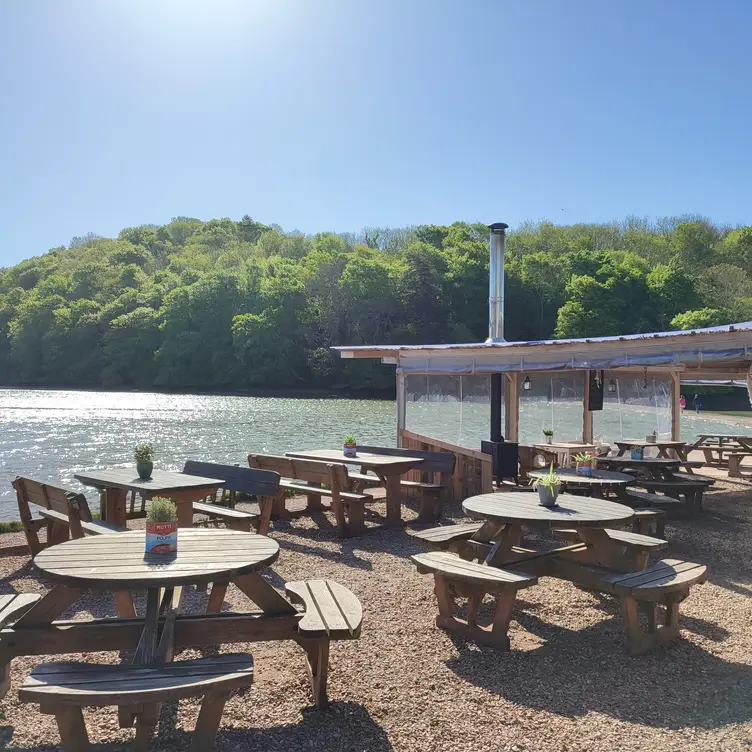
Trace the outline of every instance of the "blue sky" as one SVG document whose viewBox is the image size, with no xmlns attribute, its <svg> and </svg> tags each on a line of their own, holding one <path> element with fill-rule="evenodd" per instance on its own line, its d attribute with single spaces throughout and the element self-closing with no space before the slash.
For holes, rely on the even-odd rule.
<svg viewBox="0 0 752 752">
<path fill-rule="evenodd" d="M 515 0 L 45 0 L 0 3 L 0 264 L 10 264 L 90 232 L 112 236 L 125 226 L 167 222 L 174 216 L 252 218 L 307 232 L 467 220 L 518 222 L 546 218 L 559 223 L 699 213 L 726 224 L 749 224 L 752 187 L 752 74 L 749 50 L 752 4 L 744 0 Z"/>
</svg>

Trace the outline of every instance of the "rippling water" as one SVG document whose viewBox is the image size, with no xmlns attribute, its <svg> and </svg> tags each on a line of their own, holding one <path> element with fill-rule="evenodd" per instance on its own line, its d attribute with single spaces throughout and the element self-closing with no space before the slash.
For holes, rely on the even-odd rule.
<svg viewBox="0 0 752 752">
<path fill-rule="evenodd" d="M 67 391 L 0 389 L 0 465 L 8 480 L 0 483 L 0 519 L 17 519 L 18 513 L 10 479 L 20 473 L 83 490 L 91 501 L 97 498 L 93 489 L 80 487 L 73 479 L 75 472 L 134 464 L 131 455 L 137 442 L 150 442 L 156 447 L 155 465 L 160 468 L 179 470 L 188 458 L 245 464 L 248 451 L 279 453 L 292 450 L 340 446 L 344 435 L 353 432 L 361 443 L 395 446 L 395 403 L 375 400 L 272 398 Z M 488 429 L 488 406 L 481 404 L 463 407 L 446 402 L 408 404 L 408 428 L 452 442 L 476 448 Z M 682 436 L 687 441 L 700 431 L 750 432 L 750 418 L 687 414 L 682 417 Z M 626 411 L 600 417 L 607 439 L 627 435 L 642 436 L 656 426 L 650 412 Z M 552 425 L 549 411 L 543 405 L 521 405 L 520 428 L 522 441 L 541 440 L 540 425 Z M 572 439 L 581 432 L 581 412 L 575 404 L 557 417 L 556 435 L 559 440 Z"/>
</svg>

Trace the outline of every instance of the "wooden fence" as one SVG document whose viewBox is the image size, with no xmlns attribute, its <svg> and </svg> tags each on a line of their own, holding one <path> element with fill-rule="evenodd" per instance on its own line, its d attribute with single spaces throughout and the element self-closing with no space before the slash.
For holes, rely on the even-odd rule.
<svg viewBox="0 0 752 752">
<path fill-rule="evenodd" d="M 424 436 L 402 429 L 399 434 L 401 448 L 429 451 L 441 451 L 454 453 L 456 459 L 455 470 L 452 478 L 451 491 L 454 500 L 461 501 L 471 496 L 483 493 L 491 493 L 493 489 L 492 459 L 490 455 L 485 454 L 479 451 L 447 443 L 440 440 Z M 421 474 L 419 470 L 413 470 L 406 477 L 410 480 L 421 480 Z"/>
</svg>

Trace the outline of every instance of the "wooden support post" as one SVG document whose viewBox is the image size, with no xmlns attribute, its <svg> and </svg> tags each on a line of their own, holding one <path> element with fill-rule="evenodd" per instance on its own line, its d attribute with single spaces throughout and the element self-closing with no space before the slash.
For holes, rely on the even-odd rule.
<svg viewBox="0 0 752 752">
<path fill-rule="evenodd" d="M 406 427 L 406 375 L 398 369 L 396 376 L 396 395 L 397 417 L 397 447 L 402 447 L 402 432 Z"/>
<path fill-rule="evenodd" d="M 590 371 L 583 371 L 584 382 L 583 399 L 583 418 L 582 441 L 587 444 L 591 444 L 593 440 L 593 417 L 592 412 L 588 409 L 590 396 Z"/>
<path fill-rule="evenodd" d="M 517 442 L 519 439 L 519 375 L 516 373 L 506 373 L 505 408 L 505 437 L 508 441 Z"/>
<path fill-rule="evenodd" d="M 680 441 L 681 429 L 681 408 L 680 404 L 681 392 L 681 386 L 680 373 L 674 370 L 671 375 L 672 379 L 671 390 L 671 441 Z"/>
</svg>

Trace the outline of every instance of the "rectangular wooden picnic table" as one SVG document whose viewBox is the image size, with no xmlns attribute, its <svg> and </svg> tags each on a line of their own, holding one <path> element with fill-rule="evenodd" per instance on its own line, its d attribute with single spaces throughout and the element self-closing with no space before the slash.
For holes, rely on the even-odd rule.
<svg viewBox="0 0 752 752">
<path fill-rule="evenodd" d="M 317 449 L 305 451 L 285 453 L 288 457 L 358 465 L 363 472 L 370 470 L 376 474 L 384 485 L 386 492 L 387 522 L 394 525 L 401 521 L 401 492 L 400 477 L 409 471 L 418 467 L 424 462 L 424 458 L 397 456 L 364 452 L 357 452 L 356 457 L 346 457 L 341 450 Z"/>
<path fill-rule="evenodd" d="M 677 457 L 682 461 L 686 461 L 688 449 L 686 443 L 682 441 L 662 440 L 658 440 L 651 442 L 643 440 L 629 439 L 626 439 L 613 442 L 618 446 L 618 457 L 624 456 L 632 447 L 639 447 L 643 449 L 656 448 L 658 458 L 671 459 L 669 452 L 674 452 Z"/>
<path fill-rule="evenodd" d="M 143 494 L 146 499 L 158 496 L 171 498 L 177 507 L 178 522 L 180 527 L 191 527 L 193 523 L 193 502 L 198 502 L 215 493 L 218 488 L 224 485 L 224 481 L 213 478 L 200 477 L 178 472 L 154 470 L 150 479 L 140 479 L 135 468 L 128 467 L 104 470 L 94 470 L 78 473 L 74 477 L 84 485 L 96 487 L 105 491 L 104 515 L 107 522 L 126 527 L 126 500 L 129 490 Z"/>
<path fill-rule="evenodd" d="M 598 447 L 595 444 L 572 442 L 554 442 L 550 443 L 541 443 L 531 444 L 534 448 L 556 453 L 560 467 L 570 467 L 572 458 L 576 454 L 585 453 L 594 454 Z"/>
<path fill-rule="evenodd" d="M 752 437 L 734 434 L 705 434 L 697 434 L 698 439 L 690 448 L 703 451 L 706 462 L 709 466 L 724 468 L 729 467 L 728 455 L 734 453 L 752 453 Z"/>
</svg>

